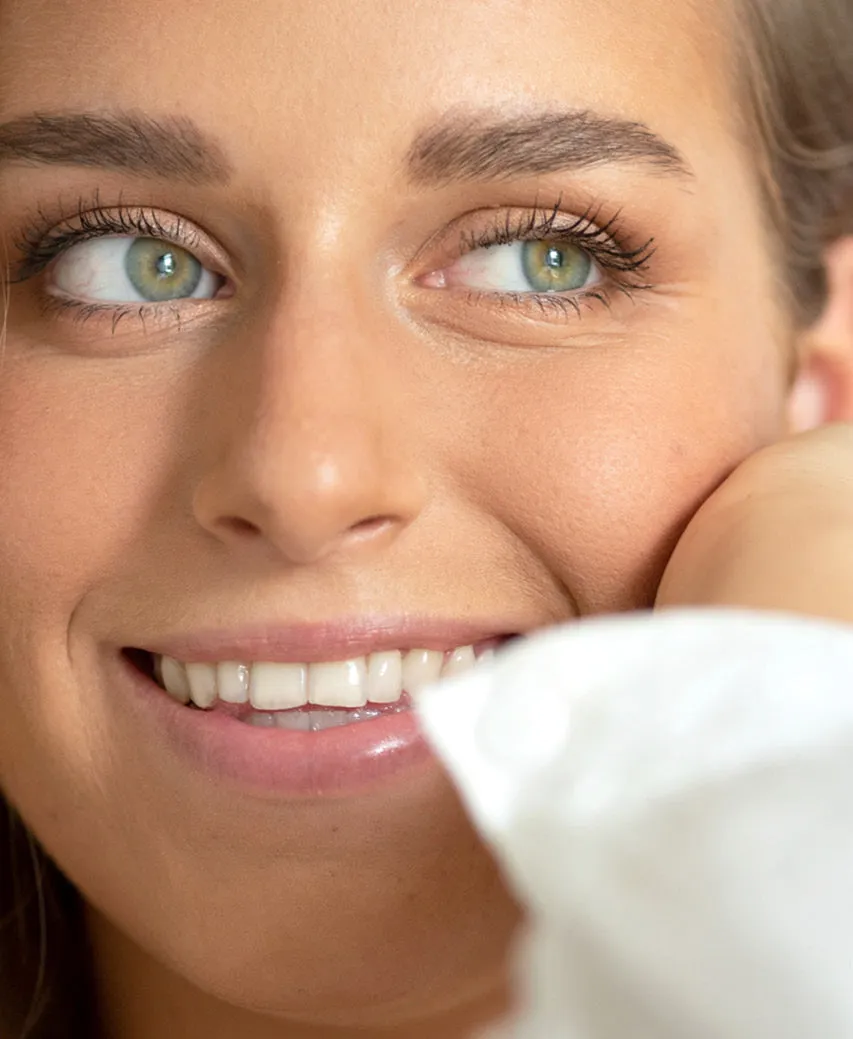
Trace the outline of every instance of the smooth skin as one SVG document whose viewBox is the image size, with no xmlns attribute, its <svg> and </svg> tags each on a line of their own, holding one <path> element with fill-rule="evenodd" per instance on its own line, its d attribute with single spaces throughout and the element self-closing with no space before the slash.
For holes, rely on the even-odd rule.
<svg viewBox="0 0 853 1039">
<path fill-rule="evenodd" d="M 853 336 L 853 303 L 848 289 L 853 285 L 853 242 L 846 240 L 834 244 L 826 254 L 831 296 L 822 316 L 804 338 L 800 348 L 806 360 L 792 398 L 792 425 L 805 430 L 759 450 L 745 460 L 695 514 L 678 543 L 661 580 L 656 598 L 658 608 L 698 605 L 716 607 L 737 606 L 810 615 L 853 624 L 853 408 L 850 341 Z"/>
<path fill-rule="evenodd" d="M 792 612 L 853 624 L 853 426 L 847 423 L 824 427 L 772 445 L 752 455 L 700 509 L 676 548 L 659 588 L 656 605 L 660 608 L 683 606 L 742 606 L 763 610 Z"/>
<path fill-rule="evenodd" d="M 215 141 L 231 173 L 227 183 L 186 184 L 169 172 L 18 162 L 0 164 L 0 237 L 11 262 L 27 221 L 43 212 L 55 226 L 85 206 L 139 205 L 197 228 L 198 257 L 228 282 L 227 295 L 121 320 L 44 308 L 48 271 L 12 287 L 0 381 L 0 786 L 87 900 L 107 1031 L 115 1039 L 347 1039 L 458 1039 L 505 1007 L 505 954 L 519 915 L 442 775 L 429 768 L 360 798 L 303 803 L 261 800 L 214 788 L 131 728 L 109 654 L 181 630 L 385 614 L 488 620 L 524 632 L 582 615 L 648 607 L 686 523 L 743 460 L 806 424 L 850 419 L 853 279 L 846 242 L 831 253 L 833 297 L 819 325 L 798 335 L 783 309 L 750 153 L 738 140 L 725 9 L 679 0 L 581 2 L 577 0 L 319 0 L 315 3 L 94 0 L 0 0 L 0 123 L 37 113 L 129 111 L 190 118 Z M 573 170 L 418 181 L 405 172 L 411 141 L 454 113 L 481 127 L 490 119 L 572 109 L 645 124 L 684 157 L 682 174 L 628 157 Z M 457 266 L 466 243 L 535 209 L 610 220 L 633 249 L 654 238 L 655 254 L 629 295 L 608 281 L 605 303 L 588 297 L 577 312 L 472 290 Z M 698 597 L 688 580 L 671 601 Z"/>
</svg>

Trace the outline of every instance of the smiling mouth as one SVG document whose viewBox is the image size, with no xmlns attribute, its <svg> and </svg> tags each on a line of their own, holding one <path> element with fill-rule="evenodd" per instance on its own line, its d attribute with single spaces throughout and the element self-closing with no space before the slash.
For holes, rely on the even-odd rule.
<svg viewBox="0 0 853 1039">
<path fill-rule="evenodd" d="M 445 650 L 419 649 L 386 650 L 348 659 L 306 663 L 253 661 L 187 662 L 132 647 L 122 651 L 130 663 L 176 702 L 191 709 L 221 714 L 251 726 L 313 732 L 406 712 L 412 705 L 411 694 L 441 679 L 456 676 L 490 662 L 498 648 L 516 637 L 506 636 Z"/>
</svg>

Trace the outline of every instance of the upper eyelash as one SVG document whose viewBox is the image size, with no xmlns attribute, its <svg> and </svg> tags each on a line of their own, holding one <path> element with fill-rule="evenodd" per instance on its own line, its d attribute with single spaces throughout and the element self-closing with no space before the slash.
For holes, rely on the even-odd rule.
<svg viewBox="0 0 853 1039">
<path fill-rule="evenodd" d="M 45 231 L 44 226 L 47 222 L 40 211 L 39 220 L 26 227 L 12 246 L 24 257 L 15 268 L 10 284 L 20 283 L 38 275 L 57 257 L 73 246 L 87 240 L 113 235 L 149 237 L 172 242 L 190 250 L 198 243 L 198 235 L 190 229 L 182 218 L 176 217 L 174 223 L 166 228 L 155 212 L 144 207 L 122 204 L 106 209 L 101 206 L 96 195 L 92 205 L 87 206 L 82 199 L 78 202 L 76 221 L 72 226 L 73 218 L 65 220 L 53 231 Z"/>
<path fill-rule="evenodd" d="M 644 270 L 654 255 L 654 237 L 636 249 L 628 249 L 619 244 L 618 213 L 602 225 L 597 222 L 599 212 L 591 207 L 569 225 L 557 226 L 561 203 L 560 199 L 551 210 L 534 209 L 524 216 L 515 217 L 508 211 L 503 222 L 477 234 L 463 232 L 461 243 L 462 252 L 520 241 L 551 239 L 576 245 L 587 250 L 607 269 L 628 273 Z M 179 216 L 172 228 L 166 228 L 155 212 L 120 204 L 108 210 L 101 207 L 96 196 L 92 205 L 87 208 L 82 200 L 78 201 L 77 225 L 71 227 L 69 219 L 52 232 L 45 232 L 42 225 L 30 225 L 13 244 L 22 257 L 11 283 L 24 281 L 39 274 L 60 254 L 81 241 L 109 235 L 135 235 L 173 241 L 192 249 L 199 237 L 190 231 Z"/>
<path fill-rule="evenodd" d="M 537 207 L 523 216 L 515 216 L 508 211 L 503 222 L 496 222 L 492 227 L 478 233 L 463 232 L 461 242 L 463 254 L 479 249 L 523 241 L 551 240 L 574 245 L 588 252 L 605 268 L 624 273 L 635 273 L 646 269 L 655 252 L 654 237 L 638 248 L 630 249 L 620 244 L 619 212 L 603 224 L 599 224 L 600 209 L 589 207 L 581 216 L 574 218 L 570 224 L 559 226 L 561 199 L 551 209 L 544 210 Z"/>
<path fill-rule="evenodd" d="M 13 246 L 24 256 L 8 283 L 23 282 L 41 273 L 56 257 L 80 242 L 110 235 L 127 235 L 149 237 L 172 242 L 190 250 L 198 243 L 198 234 L 178 215 L 167 228 L 152 209 L 119 203 L 108 209 L 101 206 L 97 191 L 89 203 L 79 199 L 75 225 L 69 217 L 51 231 L 49 221 L 39 208 L 39 220 L 25 228 Z M 537 207 L 520 217 L 507 210 L 504 220 L 479 233 L 463 232 L 460 245 L 463 254 L 477 249 L 520 241 L 552 240 L 573 245 L 588 252 L 603 268 L 624 274 L 638 273 L 646 269 L 655 252 L 654 237 L 638 248 L 631 249 L 621 244 L 618 212 L 603 224 L 599 223 L 600 210 L 590 206 L 583 214 L 560 226 L 562 197 L 550 210 Z M 470 302 L 484 297 L 499 298 L 504 303 L 555 311 L 565 315 L 571 310 L 580 315 L 581 305 L 591 305 L 594 299 L 610 308 L 608 288 L 596 287 L 590 291 L 567 294 L 468 292 Z M 135 314 L 142 319 L 147 309 L 163 306 L 158 304 L 120 306 L 68 300 L 54 300 L 57 309 L 78 310 L 81 322 L 105 310 L 113 316 L 113 332 L 120 321 Z M 609 286 L 631 298 L 633 291 L 649 289 L 650 285 L 635 283 L 630 286 L 617 280 Z M 170 308 L 180 318 L 180 309 L 169 303 Z"/>
</svg>

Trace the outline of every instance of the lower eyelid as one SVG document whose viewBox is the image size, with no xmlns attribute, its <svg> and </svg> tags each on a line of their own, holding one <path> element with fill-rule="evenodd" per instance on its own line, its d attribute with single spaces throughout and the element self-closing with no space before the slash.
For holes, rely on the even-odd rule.
<svg viewBox="0 0 853 1039">
<path fill-rule="evenodd" d="M 606 286 L 597 286 L 591 289 L 571 293 L 496 293 L 475 289 L 468 290 L 460 297 L 464 306 L 481 310 L 487 308 L 505 320 L 543 321 L 552 325 L 581 319 L 587 314 L 601 308 L 609 312 L 612 305 L 612 297 Z"/>
<path fill-rule="evenodd" d="M 194 299 L 136 304 L 106 303 L 80 300 L 73 297 L 41 293 L 38 302 L 39 310 L 45 318 L 64 321 L 74 326 L 81 326 L 93 321 L 104 328 L 109 337 L 121 332 L 132 333 L 174 330 L 181 331 L 197 316 L 201 317 L 212 299 Z"/>
</svg>

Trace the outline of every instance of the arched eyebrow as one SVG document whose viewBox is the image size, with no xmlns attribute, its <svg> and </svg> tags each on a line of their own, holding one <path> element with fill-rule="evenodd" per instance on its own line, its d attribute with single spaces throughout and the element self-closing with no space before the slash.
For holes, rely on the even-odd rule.
<svg viewBox="0 0 853 1039">
<path fill-rule="evenodd" d="M 233 171 L 223 149 L 189 118 L 178 116 L 155 118 L 137 112 L 82 113 L 36 113 L 19 117 L 0 125 L 0 166 L 8 162 L 17 162 L 33 165 L 70 165 L 124 171 L 148 177 L 177 178 L 196 185 L 227 182 Z"/>
<path fill-rule="evenodd" d="M 408 153 L 406 164 L 410 179 L 419 186 L 441 185 L 456 181 L 495 180 L 580 170 L 610 164 L 642 165 L 661 175 L 691 178 L 695 175 L 678 149 L 643 123 L 602 116 L 586 110 L 542 112 L 502 118 L 493 112 L 453 113 L 421 131 L 416 137 Z"/>
<path fill-rule="evenodd" d="M 494 180 L 576 170 L 610 164 L 646 165 L 659 174 L 689 178 L 694 174 L 677 148 L 642 123 L 600 116 L 588 111 L 560 111 L 501 118 L 490 112 L 452 113 L 416 134 L 404 162 L 409 180 L 420 186 L 439 186 L 459 180 Z M 234 170 L 221 145 L 188 117 L 170 116 L 157 118 L 136 112 L 82 113 L 34 113 L 0 124 L 0 164 L 15 162 L 38 165 L 71 165 L 123 171 L 148 177 L 181 179 L 195 185 L 227 183 Z"/>
</svg>

